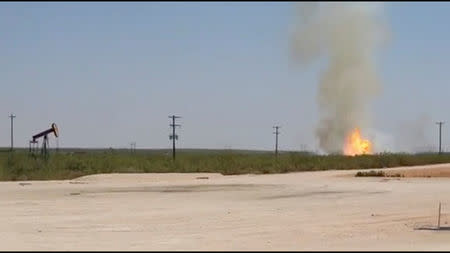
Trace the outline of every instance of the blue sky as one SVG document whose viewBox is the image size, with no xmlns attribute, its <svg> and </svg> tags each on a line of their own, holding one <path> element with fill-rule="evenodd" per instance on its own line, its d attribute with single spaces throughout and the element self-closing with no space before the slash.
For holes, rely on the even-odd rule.
<svg viewBox="0 0 450 253">
<path fill-rule="evenodd" d="M 281 124 L 280 149 L 297 150 L 302 148 L 317 149 L 317 142 L 314 132 L 319 119 L 316 102 L 316 93 L 319 69 L 312 67 L 302 72 L 292 61 L 289 48 L 290 30 L 294 22 L 295 4 L 290 2 L 230 3 L 176 2 L 162 3 L 150 2 L 6 3 L 0 4 L 0 67 L 0 114 L 5 116 L 0 122 L 0 146 L 9 146 L 9 112 L 15 113 L 15 146 L 27 146 L 31 136 L 57 122 L 61 133 L 59 142 L 61 147 L 129 147 L 130 142 L 135 141 L 138 148 L 169 148 L 169 114 L 181 115 L 178 146 L 184 148 L 219 148 L 274 149 L 273 124 Z M 405 150 L 411 147 L 437 147 L 437 127 L 434 122 L 450 120 L 446 108 L 450 107 L 449 95 L 450 36 L 447 32 L 450 21 L 450 3 L 405 2 L 391 3 L 384 4 L 392 36 L 390 44 L 379 56 L 379 71 L 383 84 L 382 94 L 372 104 L 373 128 L 395 144 L 396 150 Z M 443 145 L 450 148 L 449 126 L 443 125 Z"/>
</svg>

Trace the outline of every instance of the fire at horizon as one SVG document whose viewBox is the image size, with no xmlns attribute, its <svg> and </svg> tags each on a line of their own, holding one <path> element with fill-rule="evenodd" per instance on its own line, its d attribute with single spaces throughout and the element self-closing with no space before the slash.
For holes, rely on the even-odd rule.
<svg viewBox="0 0 450 253">
<path fill-rule="evenodd" d="M 343 150 L 344 155 L 351 156 L 366 154 L 372 154 L 372 144 L 369 140 L 361 138 L 360 130 L 356 127 L 348 136 L 346 139 Z"/>
</svg>

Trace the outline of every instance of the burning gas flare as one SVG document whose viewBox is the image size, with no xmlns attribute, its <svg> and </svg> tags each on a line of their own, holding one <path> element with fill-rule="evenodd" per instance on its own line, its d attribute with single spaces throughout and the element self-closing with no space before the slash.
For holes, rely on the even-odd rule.
<svg viewBox="0 0 450 253">
<path fill-rule="evenodd" d="M 369 140 L 363 139 L 362 138 L 360 134 L 360 130 L 356 127 L 348 136 L 345 143 L 344 148 L 344 155 L 352 156 L 364 154 L 371 154 L 372 152 L 372 144 Z"/>
</svg>

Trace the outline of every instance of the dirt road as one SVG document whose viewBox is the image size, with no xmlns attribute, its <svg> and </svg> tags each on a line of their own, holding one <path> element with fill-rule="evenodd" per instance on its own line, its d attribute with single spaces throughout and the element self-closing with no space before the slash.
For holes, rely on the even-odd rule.
<svg viewBox="0 0 450 253">
<path fill-rule="evenodd" d="M 115 174 L 87 176 L 75 180 L 55 181 L 0 182 L 0 250 L 450 250 L 450 178 L 354 178 L 355 171 L 326 171 L 268 175 L 223 176 L 218 174 Z M 438 202 L 442 201 L 441 231 L 415 230 L 420 227 L 437 225 Z M 450 170 L 450 164 L 416 167 L 412 169 L 429 169 Z M 398 168 L 404 171 L 410 168 Z"/>
</svg>

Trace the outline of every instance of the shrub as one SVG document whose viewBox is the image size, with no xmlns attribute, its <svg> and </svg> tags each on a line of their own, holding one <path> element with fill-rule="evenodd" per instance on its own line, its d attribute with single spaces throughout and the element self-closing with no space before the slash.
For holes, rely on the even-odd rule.
<svg viewBox="0 0 450 253">
<path fill-rule="evenodd" d="M 384 177 L 385 175 L 386 174 L 382 171 L 376 171 L 372 170 L 368 172 L 357 172 L 355 176 L 358 177 Z"/>
</svg>

